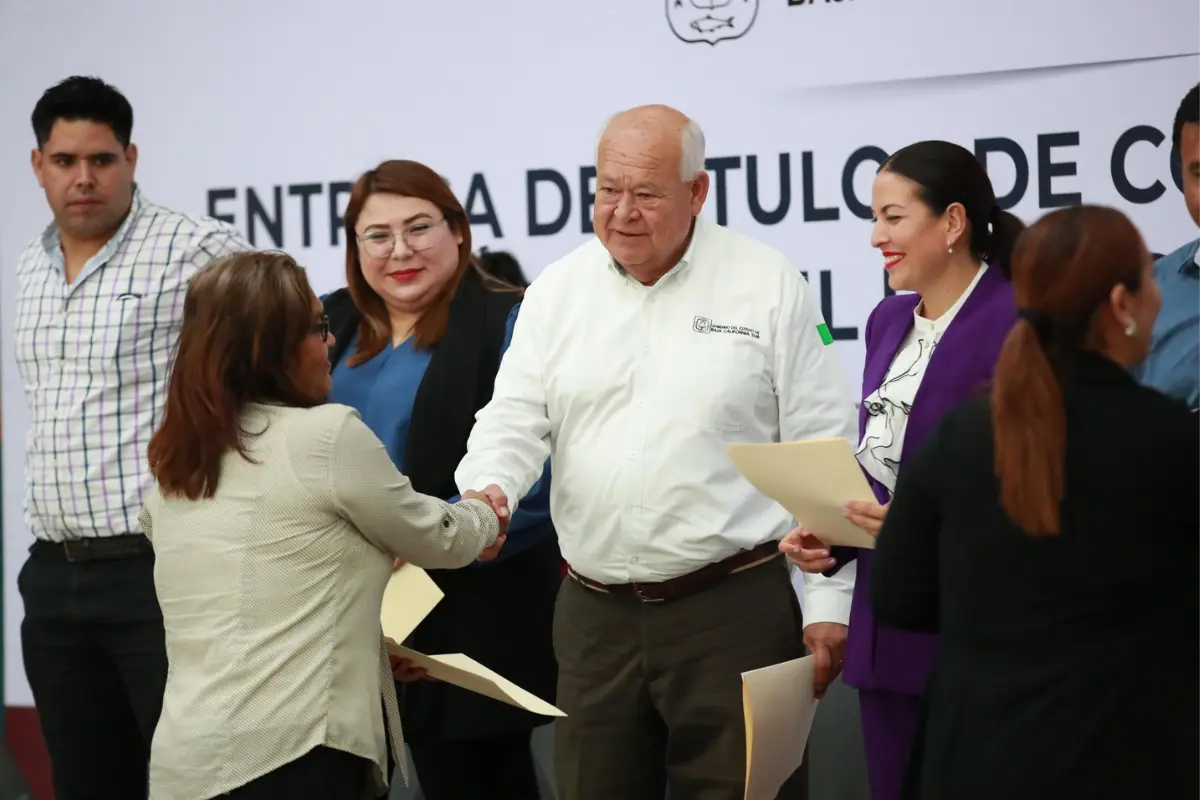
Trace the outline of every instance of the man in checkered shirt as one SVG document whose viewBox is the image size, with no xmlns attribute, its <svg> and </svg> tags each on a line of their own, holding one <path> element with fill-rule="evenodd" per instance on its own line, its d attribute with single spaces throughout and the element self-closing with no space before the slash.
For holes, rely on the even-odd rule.
<svg viewBox="0 0 1200 800">
<path fill-rule="evenodd" d="M 20 258 L 16 327 L 16 355 L 29 409 L 25 479 L 26 520 L 35 540 L 18 579 L 25 610 L 21 633 L 24 663 L 51 758 L 57 799 L 145 797 L 149 747 L 160 711 L 167 669 L 162 618 L 153 586 L 153 553 L 136 520 L 148 482 L 146 447 L 159 422 L 188 280 L 205 263 L 250 246 L 226 223 L 173 211 L 146 201 L 134 181 L 138 152 L 130 140 L 133 114 L 129 102 L 113 87 L 96 78 L 71 77 L 46 91 L 31 114 L 36 143 L 31 162 L 55 220 L 27 246 Z"/>
</svg>

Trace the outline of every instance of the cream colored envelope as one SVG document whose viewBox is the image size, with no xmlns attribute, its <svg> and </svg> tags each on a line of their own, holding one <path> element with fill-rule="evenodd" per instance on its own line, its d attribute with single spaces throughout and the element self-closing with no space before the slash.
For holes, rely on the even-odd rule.
<svg viewBox="0 0 1200 800">
<path fill-rule="evenodd" d="M 399 645 L 389 644 L 388 649 L 391 654 L 409 660 L 414 667 L 424 669 L 430 677 L 526 710 L 542 716 L 555 717 L 566 717 L 565 713 L 463 654 L 453 654 L 429 656 Z"/>
<path fill-rule="evenodd" d="M 828 545 L 841 545 L 873 549 L 876 539 L 846 519 L 843 512 L 844 504 L 852 500 L 877 502 L 847 440 L 839 438 L 797 442 L 756 444 L 736 443 L 727 445 L 727 454 L 750 483 L 763 494 L 777 501 L 804 526 Z"/>
<path fill-rule="evenodd" d="M 745 800 L 774 800 L 783 784 L 802 764 L 806 745 L 819 701 L 814 697 L 814 656 L 801 658 L 742 674 L 743 701 L 747 751 Z"/>
<path fill-rule="evenodd" d="M 424 570 L 411 564 L 406 564 L 393 573 L 385 589 L 381 610 L 381 624 L 384 635 L 399 643 L 405 641 L 420 623 L 445 596 Z"/>
</svg>

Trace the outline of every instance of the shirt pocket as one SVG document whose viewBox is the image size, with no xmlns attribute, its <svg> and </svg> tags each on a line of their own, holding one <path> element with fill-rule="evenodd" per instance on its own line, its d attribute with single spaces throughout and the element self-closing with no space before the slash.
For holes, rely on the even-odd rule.
<svg viewBox="0 0 1200 800">
<path fill-rule="evenodd" d="M 679 421 L 691 427 L 707 431 L 738 432 L 754 425 L 760 416 L 765 394 L 771 390 L 765 370 L 765 355 L 762 349 L 750 343 L 730 342 L 708 347 L 693 347 L 680 354 L 676 368 L 671 370 L 674 378 L 671 395 L 673 408 L 668 411 Z"/>
<path fill-rule="evenodd" d="M 161 369 L 168 367 L 173 353 L 168 340 L 163 337 L 170 332 L 161 322 L 167 321 L 169 308 L 164 305 L 170 299 L 129 293 L 120 295 L 112 300 L 106 320 L 107 329 L 102 332 L 106 370 L 111 379 L 125 385 L 132 380 L 162 380 L 164 375 Z"/>
<path fill-rule="evenodd" d="M 149 332 L 141 330 L 142 297 L 135 294 L 123 294 L 113 299 L 109 313 L 109 324 L 113 326 L 110 334 L 106 337 L 110 344 L 109 355 L 119 358 L 136 352 L 140 338 Z"/>
</svg>

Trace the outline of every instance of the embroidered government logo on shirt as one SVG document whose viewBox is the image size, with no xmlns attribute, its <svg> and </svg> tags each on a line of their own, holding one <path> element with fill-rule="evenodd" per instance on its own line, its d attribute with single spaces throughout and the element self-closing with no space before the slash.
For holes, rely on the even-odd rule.
<svg viewBox="0 0 1200 800">
<path fill-rule="evenodd" d="M 695 316 L 693 322 L 693 330 L 698 333 L 707 333 L 730 334 L 748 336 L 759 340 L 760 334 L 758 330 L 744 326 L 724 325 L 713 323 L 711 319 L 705 317 Z"/>
</svg>

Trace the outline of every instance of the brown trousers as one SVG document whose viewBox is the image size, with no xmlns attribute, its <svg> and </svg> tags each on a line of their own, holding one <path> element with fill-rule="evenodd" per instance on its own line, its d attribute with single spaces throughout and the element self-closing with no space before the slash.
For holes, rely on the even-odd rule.
<svg viewBox="0 0 1200 800">
<path fill-rule="evenodd" d="M 742 800 L 747 759 L 740 673 L 803 656 L 801 612 L 782 557 L 729 576 L 699 593 L 663 603 L 647 603 L 590 589 L 568 577 L 561 586 L 555 611 L 554 646 L 559 665 L 558 706 L 568 715 L 556 722 L 555 765 L 561 800 L 662 800 L 669 788 L 670 800 Z M 807 760 L 778 793 L 779 800 L 805 800 L 807 793 Z"/>
</svg>

